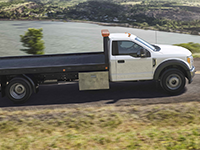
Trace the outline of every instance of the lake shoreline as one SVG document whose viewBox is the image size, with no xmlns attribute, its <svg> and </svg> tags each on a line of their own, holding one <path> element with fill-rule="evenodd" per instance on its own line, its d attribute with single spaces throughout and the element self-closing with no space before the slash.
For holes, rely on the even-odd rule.
<svg viewBox="0 0 200 150">
<path fill-rule="evenodd" d="M 22 35 L 26 32 L 28 28 L 42 28 L 44 37 L 42 38 L 45 42 L 45 54 L 54 54 L 69 53 L 98 52 L 103 50 L 103 39 L 100 32 L 103 29 L 108 29 L 112 33 L 123 33 L 128 32 L 133 34 L 141 38 L 150 43 L 155 44 L 171 45 L 176 44 L 193 42 L 194 43 L 199 43 L 200 39 L 200 36 L 196 36 L 185 34 L 173 33 L 148 30 L 144 30 L 132 28 L 122 27 L 103 26 L 99 25 L 95 22 L 81 21 L 76 21 L 72 20 L 70 23 L 70 19 L 67 24 L 63 21 L 57 20 L 54 22 L 51 20 L 34 21 L 36 20 L 28 21 L 25 20 L 21 21 L 0 21 L 0 37 L 1 41 L 0 43 L 1 47 L 0 48 L 1 56 L 19 56 L 24 55 L 24 52 L 19 50 L 24 48 L 20 40 L 20 35 Z"/>
<path fill-rule="evenodd" d="M 107 26 L 120 27 L 132 28 L 146 30 L 159 31 L 163 32 L 176 33 L 185 34 L 194 35 L 188 32 L 190 31 L 188 31 L 182 32 L 177 30 L 173 30 L 167 31 L 163 30 L 159 30 L 152 27 L 151 26 L 147 27 L 134 26 L 127 23 L 115 23 L 99 22 L 92 21 L 76 20 L 72 20 L 56 19 L 40 19 L 42 20 L 38 19 L 0 19 L 0 21 L 41 21 L 58 22 L 71 22 L 84 23 L 95 24 L 103 26 Z M 198 35 L 196 36 L 199 36 L 200 34 Z"/>
</svg>

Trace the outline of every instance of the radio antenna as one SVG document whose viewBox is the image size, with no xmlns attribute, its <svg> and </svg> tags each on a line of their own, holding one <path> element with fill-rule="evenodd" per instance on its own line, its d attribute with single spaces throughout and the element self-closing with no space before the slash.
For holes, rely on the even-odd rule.
<svg viewBox="0 0 200 150">
<path fill-rule="evenodd" d="M 157 44 L 157 31 L 155 31 L 155 44 Z"/>
</svg>

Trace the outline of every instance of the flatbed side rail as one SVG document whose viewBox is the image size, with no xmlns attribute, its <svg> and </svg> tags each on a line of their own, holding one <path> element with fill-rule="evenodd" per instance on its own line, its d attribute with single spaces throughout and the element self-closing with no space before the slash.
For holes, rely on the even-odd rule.
<svg viewBox="0 0 200 150">
<path fill-rule="evenodd" d="M 108 64 L 94 64 L 92 65 L 80 65 L 62 66 L 58 66 L 46 67 L 28 68 L 20 68 L 4 69 L 0 69 L 0 75 L 10 75 L 27 74 L 32 74 L 49 73 L 53 73 L 76 72 L 80 72 L 97 71 L 107 71 L 108 69 Z"/>
<path fill-rule="evenodd" d="M 101 54 L 105 52 L 101 51 L 103 52 L 98 51 L 100 52 L 92 52 L 78 53 L 71 53 L 57 54 L 52 54 L 38 55 L 31 55 L 17 56 L 8 56 L 0 57 L 0 61 L 2 59 L 9 59 L 24 58 L 35 58 L 39 57 L 37 58 L 44 57 L 50 57 L 65 56 L 75 56 L 80 55 L 78 56 L 83 55 L 88 55 Z"/>
</svg>

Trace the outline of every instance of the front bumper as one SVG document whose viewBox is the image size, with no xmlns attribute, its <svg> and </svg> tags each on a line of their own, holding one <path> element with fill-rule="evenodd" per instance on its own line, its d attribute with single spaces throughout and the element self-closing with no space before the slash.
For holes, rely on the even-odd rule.
<svg viewBox="0 0 200 150">
<path fill-rule="evenodd" d="M 190 76 L 191 74 L 189 81 L 189 85 L 193 80 L 193 78 L 195 75 L 196 70 L 194 66 L 193 66 L 191 70 L 190 71 Z"/>
</svg>

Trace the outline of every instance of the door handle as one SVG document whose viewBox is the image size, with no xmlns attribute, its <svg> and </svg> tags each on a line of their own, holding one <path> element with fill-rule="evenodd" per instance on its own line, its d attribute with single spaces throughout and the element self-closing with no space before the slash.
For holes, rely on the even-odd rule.
<svg viewBox="0 0 200 150">
<path fill-rule="evenodd" d="M 123 60 L 118 60 L 118 63 L 125 63 L 125 61 Z"/>
</svg>

